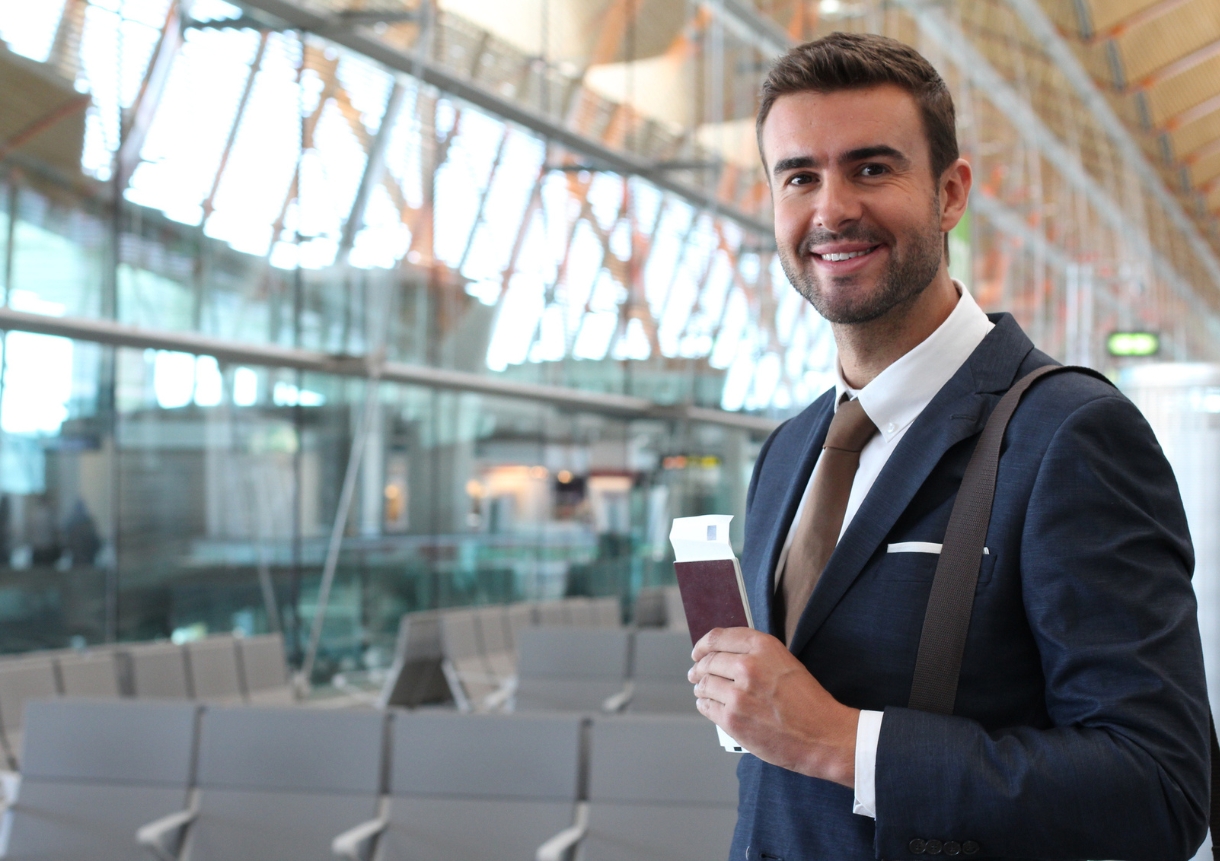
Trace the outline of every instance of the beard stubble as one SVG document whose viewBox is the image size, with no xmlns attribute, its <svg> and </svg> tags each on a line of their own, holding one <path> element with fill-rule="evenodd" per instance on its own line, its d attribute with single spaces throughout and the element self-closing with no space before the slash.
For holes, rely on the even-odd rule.
<svg viewBox="0 0 1220 861">
<path fill-rule="evenodd" d="M 872 295 L 863 295 L 858 291 L 845 290 L 837 297 L 832 297 L 814 272 L 812 264 L 799 265 L 810 258 L 812 247 L 835 241 L 895 246 L 892 235 L 878 228 L 859 224 L 839 233 L 822 229 L 811 231 L 799 243 L 796 260 L 782 247 L 778 248 L 781 265 L 790 282 L 813 306 L 822 317 L 834 324 L 857 324 L 877 319 L 897 307 L 914 299 L 930 285 L 940 266 L 944 239 L 935 222 L 930 222 L 930 228 L 913 236 L 906 252 L 900 256 L 892 254 Z M 856 275 L 830 279 L 843 286 L 849 286 Z M 933 210 L 939 218 L 939 200 L 934 198 Z"/>
</svg>

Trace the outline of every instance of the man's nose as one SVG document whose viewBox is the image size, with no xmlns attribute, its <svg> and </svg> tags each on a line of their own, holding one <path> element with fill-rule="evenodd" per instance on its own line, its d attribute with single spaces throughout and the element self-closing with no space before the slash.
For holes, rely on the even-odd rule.
<svg viewBox="0 0 1220 861">
<path fill-rule="evenodd" d="M 814 215 L 814 225 L 838 233 L 842 226 L 859 220 L 861 216 L 862 202 L 853 184 L 848 179 L 831 174 L 824 177 L 822 187 L 818 193 Z"/>
</svg>

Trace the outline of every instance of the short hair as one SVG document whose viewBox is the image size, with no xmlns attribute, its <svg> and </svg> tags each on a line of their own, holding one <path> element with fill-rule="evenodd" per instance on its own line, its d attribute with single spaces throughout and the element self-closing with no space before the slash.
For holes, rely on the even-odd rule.
<svg viewBox="0 0 1220 861">
<path fill-rule="evenodd" d="M 817 40 L 794 47 L 776 62 L 762 85 L 756 128 L 760 155 L 762 151 L 762 132 L 765 121 L 776 100 L 784 95 L 808 91 L 826 93 L 892 84 L 909 93 L 918 106 L 929 148 L 933 177 L 938 179 L 959 156 L 952 97 L 943 80 L 932 65 L 915 49 L 894 39 L 877 34 L 836 32 Z"/>
</svg>

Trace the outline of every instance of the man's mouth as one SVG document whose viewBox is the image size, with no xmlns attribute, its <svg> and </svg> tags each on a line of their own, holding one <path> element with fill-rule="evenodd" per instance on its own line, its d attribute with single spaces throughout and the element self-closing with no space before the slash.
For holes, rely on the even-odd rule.
<svg viewBox="0 0 1220 861">
<path fill-rule="evenodd" d="M 846 252 L 832 252 L 822 253 L 812 252 L 814 256 L 821 260 L 829 262 L 839 262 L 853 259 L 864 256 L 871 253 L 876 250 L 879 246 L 873 246 L 861 250 Z"/>
</svg>

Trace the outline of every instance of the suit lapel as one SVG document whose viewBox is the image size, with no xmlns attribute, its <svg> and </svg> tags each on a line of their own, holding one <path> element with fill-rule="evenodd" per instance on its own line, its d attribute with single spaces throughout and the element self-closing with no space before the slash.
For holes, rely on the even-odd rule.
<svg viewBox="0 0 1220 861">
<path fill-rule="evenodd" d="M 1034 347 L 1009 314 L 993 316 L 996 326 L 949 382 L 941 389 L 908 430 L 885 465 L 835 549 L 798 624 L 789 648 L 795 654 L 799 654 L 858 576 L 942 457 L 952 446 L 980 432 L 997 400 L 995 393 L 1005 391 L 1012 385 L 1018 366 Z"/>
</svg>

